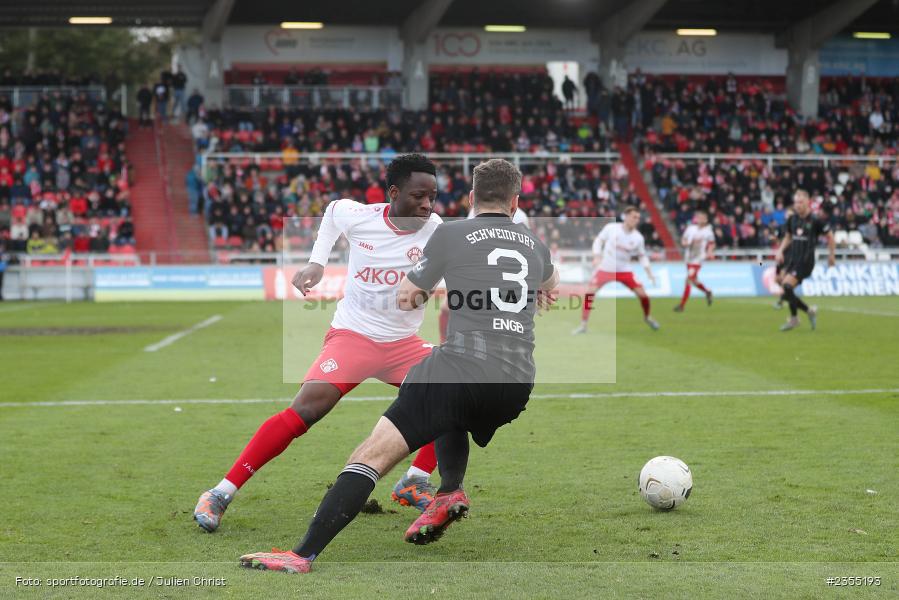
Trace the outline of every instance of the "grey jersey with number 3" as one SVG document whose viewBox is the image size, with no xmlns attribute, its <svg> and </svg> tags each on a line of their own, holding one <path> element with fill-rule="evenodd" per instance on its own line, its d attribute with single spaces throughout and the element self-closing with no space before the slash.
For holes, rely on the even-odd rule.
<svg viewBox="0 0 899 600">
<path fill-rule="evenodd" d="M 539 286 L 553 274 L 553 268 L 548 248 L 524 225 L 513 223 L 507 215 L 483 213 L 474 218 L 442 224 L 435 231 L 424 249 L 423 257 L 407 277 L 421 289 L 432 289 L 441 279 L 445 279 L 450 316 L 446 348 L 494 365 L 518 379 L 533 379 L 534 320 Z"/>
</svg>

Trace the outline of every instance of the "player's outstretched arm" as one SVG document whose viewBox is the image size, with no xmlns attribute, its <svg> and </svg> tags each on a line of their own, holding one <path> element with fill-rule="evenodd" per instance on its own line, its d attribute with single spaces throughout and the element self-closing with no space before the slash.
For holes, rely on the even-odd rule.
<svg viewBox="0 0 899 600">
<path fill-rule="evenodd" d="M 429 291 L 420 288 L 407 277 L 400 284 L 397 296 L 398 304 L 398 308 L 403 311 L 412 311 L 424 305 L 428 300 L 433 290 Z"/>
<path fill-rule="evenodd" d="M 292 285 L 306 297 L 310 290 L 322 280 L 324 273 L 324 266 L 314 262 L 310 262 L 297 272 L 292 279 Z"/>
<path fill-rule="evenodd" d="M 651 268 L 650 260 L 646 252 L 644 240 L 641 235 L 637 250 L 638 260 L 645 271 L 648 279 L 652 285 L 656 285 L 656 280 Z"/>
<path fill-rule="evenodd" d="M 541 283 L 537 296 L 537 305 L 538 313 L 550 310 L 551 306 L 555 303 L 558 297 L 558 286 L 560 282 L 560 277 L 558 268 L 553 264 L 553 272 L 548 279 Z"/>
<path fill-rule="evenodd" d="M 560 282 L 560 277 L 559 270 L 557 266 L 553 265 L 553 271 L 549 278 L 542 282 L 540 286 L 541 291 L 548 293 L 553 293 L 558 291 L 557 289 Z"/>
<path fill-rule="evenodd" d="M 784 254 L 786 250 L 789 246 L 792 240 L 790 232 L 786 232 L 782 241 L 775 255 L 776 262 L 779 264 L 783 263 L 784 259 Z"/>
<path fill-rule="evenodd" d="M 332 202 L 327 206 L 319 226 L 308 264 L 299 271 L 292 279 L 292 283 L 304 296 L 308 294 L 309 290 L 320 282 L 334 246 L 341 235 L 349 235 L 347 227 L 350 216 L 349 207 L 357 204 L 353 200 L 341 199 Z"/>
<path fill-rule="evenodd" d="M 643 257 L 640 261 L 646 273 L 648 279 L 653 286 L 657 283 L 653 272 L 648 257 Z"/>
<path fill-rule="evenodd" d="M 834 235 L 832 231 L 828 231 L 827 234 L 828 256 L 828 266 L 831 267 L 835 266 L 836 260 L 835 255 L 835 251 L 836 247 Z"/>
</svg>

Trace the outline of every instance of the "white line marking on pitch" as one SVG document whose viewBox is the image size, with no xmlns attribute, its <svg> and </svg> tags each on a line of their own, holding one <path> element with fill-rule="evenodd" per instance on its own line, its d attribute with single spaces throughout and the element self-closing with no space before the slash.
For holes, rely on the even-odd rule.
<svg viewBox="0 0 899 600">
<path fill-rule="evenodd" d="M 891 393 L 899 393 L 899 388 L 885 388 L 880 389 L 814 390 L 770 390 L 748 391 L 685 391 L 651 392 L 583 393 L 561 394 L 533 394 L 530 399 L 598 399 L 668 397 L 730 397 L 753 396 L 864 395 Z M 186 399 L 174 400 L 170 399 L 156 400 L 143 399 L 129 400 L 76 400 L 25 402 L 0 402 L 0 408 L 21 407 L 101 406 L 112 405 L 177 405 L 200 404 L 244 404 L 287 403 L 291 398 L 232 398 L 230 399 Z M 394 400 L 396 396 L 347 396 L 343 401 L 357 402 Z"/>
<path fill-rule="evenodd" d="M 36 308 L 41 305 L 33 304 L 24 304 L 20 305 L 13 305 L 0 307 L 0 313 L 7 313 Z"/>
<path fill-rule="evenodd" d="M 143 349 L 147 352 L 154 352 L 165 347 L 170 345 L 184 337 L 198 330 L 209 326 L 219 321 L 223 318 L 221 315 L 215 315 L 185 330 L 173 334 L 154 344 L 148 345 Z"/>
<path fill-rule="evenodd" d="M 899 317 L 899 313 L 855 308 L 841 306 L 819 305 L 819 314 L 822 312 L 837 312 L 861 314 L 870 316 Z M 743 304 L 749 304 L 757 306 L 771 306 L 773 302 L 766 301 L 746 300 L 741 300 L 737 299 L 731 301 Z M 803 297 L 807 304 L 813 304 L 815 297 L 810 296 Z"/>
<path fill-rule="evenodd" d="M 852 308 L 836 306 L 825 306 L 821 307 L 825 311 L 829 311 L 861 314 L 866 315 L 892 317 L 899 317 L 899 313 Z"/>
</svg>

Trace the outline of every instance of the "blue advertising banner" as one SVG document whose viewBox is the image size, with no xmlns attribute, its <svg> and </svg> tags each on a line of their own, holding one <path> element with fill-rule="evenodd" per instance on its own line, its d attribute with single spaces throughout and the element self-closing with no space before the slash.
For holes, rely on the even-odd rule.
<svg viewBox="0 0 899 600">
<path fill-rule="evenodd" d="M 94 270 L 96 301 L 139 300 L 265 300 L 266 296 L 263 266 L 158 266 L 154 267 L 99 267 Z M 845 261 L 832 268 L 819 263 L 812 274 L 800 287 L 800 292 L 807 296 L 899 296 L 899 262 L 879 262 Z M 710 261 L 702 266 L 698 278 L 719 297 L 748 297 L 778 295 L 782 292 L 775 280 L 775 269 L 772 263 Z M 651 265 L 657 282 L 650 284 L 642 268 L 637 263 L 633 265 L 636 279 L 642 283 L 651 297 L 681 297 L 686 280 L 686 264 L 678 262 L 662 262 Z M 560 266 L 563 286 L 583 292 L 593 272 L 587 267 L 569 263 Z M 627 297 L 632 293 L 623 285 L 611 283 L 602 288 L 599 297 Z"/>
<path fill-rule="evenodd" d="M 830 40 L 823 45 L 819 51 L 819 59 L 822 76 L 843 76 L 894 77 L 899 75 L 899 39 L 879 40 L 865 40 L 842 36 Z"/>
<path fill-rule="evenodd" d="M 759 295 L 758 286 L 755 280 L 752 263 L 728 263 L 711 261 L 703 265 L 699 273 L 699 279 L 719 297 L 743 297 Z M 681 297 L 686 281 L 686 267 L 684 263 L 667 262 L 653 264 L 652 269 L 656 279 L 656 285 L 650 285 L 643 269 L 634 263 L 634 272 L 637 280 L 641 282 L 651 297 Z M 608 284 L 599 292 L 599 297 L 626 297 L 632 294 L 626 287 L 621 285 Z"/>
<path fill-rule="evenodd" d="M 138 300 L 264 300 L 262 267 L 204 266 L 157 266 L 153 267 L 99 267 L 94 270 L 95 301 Z"/>
<path fill-rule="evenodd" d="M 811 276 L 804 281 L 798 289 L 805 296 L 890 296 L 899 295 L 899 262 L 859 262 L 842 262 L 831 268 L 824 264 L 817 264 Z M 775 280 L 775 266 L 756 266 L 754 268 L 758 295 L 778 295 L 782 292 Z"/>
</svg>

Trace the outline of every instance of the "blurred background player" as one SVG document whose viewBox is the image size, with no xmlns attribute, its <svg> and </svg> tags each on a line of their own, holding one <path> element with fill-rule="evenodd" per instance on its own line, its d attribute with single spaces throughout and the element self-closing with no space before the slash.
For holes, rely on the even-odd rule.
<svg viewBox="0 0 899 600">
<path fill-rule="evenodd" d="M 390 203 L 364 205 L 349 199 L 336 200 L 327 206 L 308 265 L 294 276 L 293 285 L 305 295 L 321 280 L 332 249 L 342 234 L 349 242 L 348 272 L 356 275 L 346 278 L 344 296 L 339 302 L 320 354 L 305 376 L 304 382 L 290 407 L 271 417 L 262 424 L 220 483 L 201 495 L 193 516 L 200 527 L 210 533 L 217 529 L 225 510 L 243 484 L 265 464 L 283 452 L 288 446 L 328 413 L 343 396 L 370 376 L 399 387 L 409 369 L 430 354 L 432 346 L 417 335 L 424 316 L 424 311 L 406 312 L 397 308 L 395 297 L 398 284 L 421 256 L 423 248 L 441 220 L 432 210 L 437 191 L 435 165 L 422 154 L 409 154 L 395 158 L 387 168 L 387 191 Z M 392 495 L 395 501 L 423 510 L 433 497 L 434 488 L 427 479 L 437 464 L 432 443 L 424 445 L 407 473 L 396 486 Z"/>
<path fill-rule="evenodd" d="M 652 330 L 658 330 L 661 325 L 651 317 L 650 300 L 644 288 L 634 277 L 631 260 L 636 256 L 642 265 L 651 284 L 655 285 L 655 280 L 645 248 L 644 236 L 637 230 L 640 220 L 640 211 L 632 206 L 625 208 L 621 223 L 610 223 L 604 226 L 593 243 L 594 265 L 598 263 L 598 267 L 591 281 L 591 285 L 596 291 L 585 295 L 581 324 L 571 333 L 575 335 L 586 333 L 589 318 L 595 296 L 605 284 L 616 281 L 625 285 L 636 295 L 640 302 L 646 323 Z"/>
<path fill-rule="evenodd" d="M 441 344 L 445 342 L 447 338 L 447 334 L 450 312 L 448 302 L 444 301 L 441 305 L 440 312 L 438 318 L 440 341 Z M 530 224 L 527 214 L 521 208 L 517 208 L 512 216 L 512 222 L 515 224 L 521 224 L 530 229 Z M 468 219 L 475 218 L 475 212 L 472 208 L 468 213 Z M 463 202 L 465 206 L 471 202 L 466 197 Z"/>
<path fill-rule="evenodd" d="M 712 228 L 708 221 L 708 214 L 704 211 L 700 210 L 695 213 L 694 223 L 689 225 L 683 234 L 681 242 L 685 249 L 685 254 L 687 274 L 684 290 L 680 303 L 674 307 L 674 312 L 682 312 L 690 296 L 692 286 L 694 286 L 705 294 L 707 305 L 711 306 L 713 297 L 712 291 L 698 281 L 698 274 L 701 268 L 703 261 L 711 255 L 715 246 L 715 236 Z"/>
<path fill-rule="evenodd" d="M 795 211 L 786 222 L 785 235 L 776 254 L 776 260 L 782 267 L 781 285 L 783 289 L 783 298 L 789 305 L 791 315 L 785 324 L 781 326 L 780 331 L 788 331 L 797 327 L 799 323 L 797 313 L 800 309 L 808 314 L 811 329 L 816 329 L 817 313 L 817 306 L 808 307 L 796 294 L 795 288 L 812 273 L 815 265 L 815 257 L 818 238 L 822 235 L 826 235 L 829 253 L 827 262 L 830 267 L 835 266 L 835 240 L 827 220 L 817 217 L 812 211 L 808 192 L 800 189 L 794 194 L 793 205 Z"/>
</svg>

